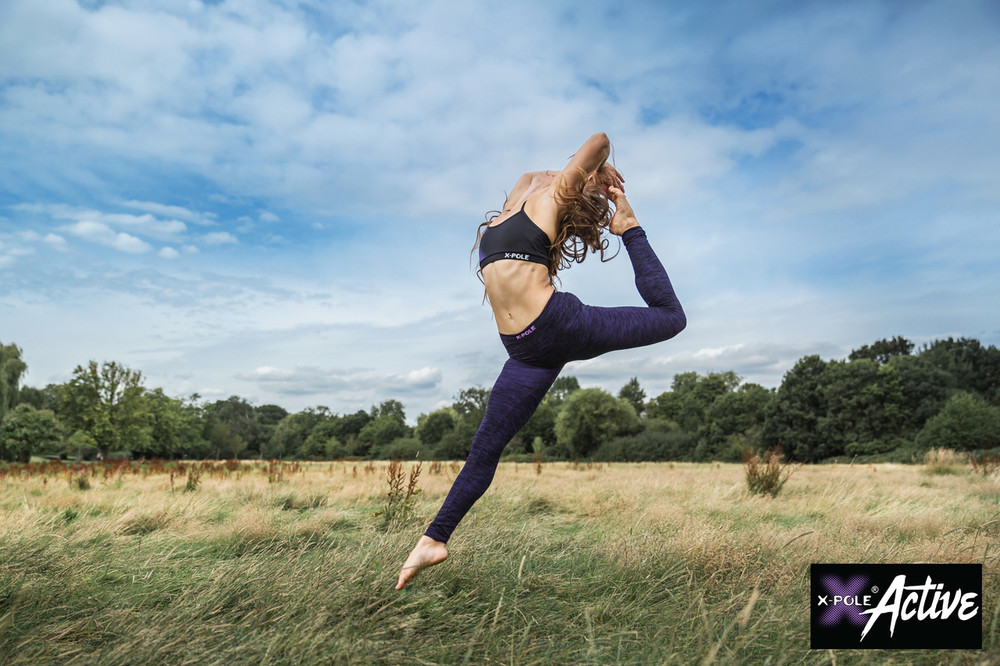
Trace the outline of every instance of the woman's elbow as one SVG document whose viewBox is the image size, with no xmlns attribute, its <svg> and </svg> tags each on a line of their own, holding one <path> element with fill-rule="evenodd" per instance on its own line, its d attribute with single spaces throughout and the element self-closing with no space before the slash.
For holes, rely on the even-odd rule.
<svg viewBox="0 0 1000 666">
<path fill-rule="evenodd" d="M 610 148 L 610 140 L 608 136 L 605 132 L 599 132 L 592 135 L 587 142 L 600 149 Z"/>
</svg>

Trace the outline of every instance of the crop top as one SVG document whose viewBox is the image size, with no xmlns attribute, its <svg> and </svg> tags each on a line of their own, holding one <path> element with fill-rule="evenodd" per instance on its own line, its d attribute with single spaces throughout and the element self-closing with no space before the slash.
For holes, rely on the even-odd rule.
<svg viewBox="0 0 1000 666">
<path fill-rule="evenodd" d="M 496 260 L 509 259 L 533 262 L 548 265 L 550 241 L 546 233 L 537 226 L 527 215 L 522 204 L 521 210 L 498 225 L 487 227 L 482 234 L 479 247 L 480 269 Z"/>
</svg>

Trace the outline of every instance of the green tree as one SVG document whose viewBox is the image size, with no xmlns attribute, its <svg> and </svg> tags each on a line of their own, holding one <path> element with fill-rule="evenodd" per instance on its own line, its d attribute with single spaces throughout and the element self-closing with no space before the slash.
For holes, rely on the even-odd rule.
<svg viewBox="0 0 1000 666">
<path fill-rule="evenodd" d="M 602 389 L 592 388 L 575 391 L 567 398 L 556 420 L 555 429 L 558 445 L 568 448 L 573 456 L 585 457 L 601 445 L 617 436 L 636 432 L 641 429 L 636 413 L 630 404 L 623 400 L 616 398 Z"/>
<path fill-rule="evenodd" d="M 447 433 L 454 429 L 457 420 L 455 412 L 449 408 L 437 410 L 429 414 L 418 426 L 416 430 L 416 435 L 427 451 L 436 446 Z"/>
<path fill-rule="evenodd" d="M 476 422 L 471 419 L 464 419 L 460 418 L 453 429 L 445 434 L 439 442 L 433 449 L 433 457 L 438 459 L 453 460 L 463 460 L 467 458 L 471 449 L 471 444 L 481 422 Z"/>
<path fill-rule="evenodd" d="M 701 430 L 695 456 L 695 460 L 720 460 L 736 462 L 742 460 L 742 446 L 757 450 L 763 448 L 761 440 L 766 411 L 775 393 L 755 383 L 747 383 L 717 397 L 706 410 L 706 422 Z"/>
<path fill-rule="evenodd" d="M 644 402 L 646 397 L 646 393 L 641 387 L 637 377 L 632 377 L 620 390 L 617 397 L 626 401 L 632 405 L 637 415 L 642 415 L 644 411 Z"/>
<path fill-rule="evenodd" d="M 369 414 L 363 410 L 359 410 L 353 414 L 345 415 L 339 417 L 338 424 L 338 428 L 335 434 L 338 439 L 348 447 L 352 446 L 361 430 L 372 420 Z"/>
<path fill-rule="evenodd" d="M 555 428 L 556 418 L 558 411 L 549 398 L 545 398 L 536 410 L 515 437 L 524 442 L 527 450 L 533 448 L 535 441 L 540 440 L 545 447 L 550 447 L 557 442 Z"/>
<path fill-rule="evenodd" d="M 381 448 L 397 439 L 410 437 L 411 431 L 397 414 L 390 413 L 376 418 L 371 421 L 362 428 L 355 441 L 355 448 L 358 455 L 374 454 Z"/>
<path fill-rule="evenodd" d="M 547 394 L 546 398 L 554 407 L 558 407 L 570 394 L 581 389 L 578 379 L 574 376 L 560 376 L 554 381 Z"/>
<path fill-rule="evenodd" d="M 219 420 L 214 420 L 209 428 L 207 439 L 211 447 L 213 456 L 218 459 L 223 457 L 234 458 L 247 447 L 247 442 L 237 433 L 232 428 L 227 422 Z"/>
<path fill-rule="evenodd" d="M 902 356 L 909 356 L 914 348 L 914 344 L 902 336 L 897 336 L 891 339 L 881 339 L 870 345 L 865 345 L 852 351 L 848 357 L 849 361 L 864 359 L 874 361 L 880 365 L 884 365 L 894 358 Z"/>
<path fill-rule="evenodd" d="M 861 445 L 856 450 L 877 451 L 888 447 L 876 443 L 882 441 L 895 442 L 905 423 L 902 385 L 893 365 L 880 366 L 875 360 L 860 358 L 853 361 L 832 361 L 827 364 L 822 392 L 825 411 L 817 420 L 817 434 L 824 442 L 823 449 L 817 454 L 826 457 L 845 454 L 849 445 Z"/>
<path fill-rule="evenodd" d="M 22 359 L 22 351 L 16 344 L 4 345 L 0 340 L 0 422 L 2 422 L 7 412 L 18 403 L 18 391 L 20 379 L 27 368 L 26 364 Z"/>
<path fill-rule="evenodd" d="M 987 403 L 981 396 L 968 393 L 959 393 L 950 398 L 940 412 L 928 421 L 917 437 L 918 448 L 927 449 L 934 447 L 947 448 L 960 451 L 989 449 L 1000 446 L 1000 408 Z"/>
<path fill-rule="evenodd" d="M 63 450 L 66 454 L 73 455 L 76 462 L 81 462 L 86 458 L 91 457 L 96 453 L 97 449 L 96 443 L 90 435 L 81 430 L 76 430 L 66 441 L 64 445 Z"/>
<path fill-rule="evenodd" d="M 924 346 L 920 353 L 920 357 L 935 367 L 948 373 L 954 378 L 954 385 L 957 390 L 977 393 L 995 404 L 1000 404 L 1000 350 L 993 346 L 985 347 L 977 340 L 964 338 L 954 339 L 950 337 L 944 340 L 938 340 Z"/>
<path fill-rule="evenodd" d="M 667 418 L 677 423 L 683 430 L 695 436 L 706 426 L 708 409 L 717 398 L 736 389 L 741 380 L 733 371 L 720 373 L 710 373 L 703 377 L 694 372 L 680 373 L 674 376 L 671 391 L 663 393 L 652 401 L 647 412 L 647 418 Z"/>
<path fill-rule="evenodd" d="M 121 450 L 146 449 L 150 435 L 150 416 L 144 396 L 141 373 L 130 369 L 115 362 L 106 362 L 100 365 L 91 360 L 86 368 L 77 366 L 69 383 L 65 385 L 61 399 L 60 417 L 73 430 L 83 430 L 93 438 L 105 459 L 111 450 Z"/>
<path fill-rule="evenodd" d="M 58 447 L 61 441 L 61 426 L 51 410 L 37 410 L 26 404 L 21 404 L 9 411 L 0 426 L 0 460 L 8 460 L 28 462 L 32 452 L 52 451 Z"/>
<path fill-rule="evenodd" d="M 145 447 L 135 445 L 131 450 L 134 457 L 155 458 L 153 457 L 170 458 L 185 456 L 197 456 L 208 451 L 208 444 L 202 434 L 202 418 L 199 407 L 193 402 L 187 402 L 166 396 L 161 387 L 145 393 L 145 402 L 150 415 L 150 436 Z"/>
<path fill-rule="evenodd" d="M 234 395 L 225 400 L 219 400 L 205 407 L 205 412 L 210 422 L 209 426 L 208 439 L 212 440 L 211 431 L 214 427 L 214 422 L 219 421 L 226 424 L 229 429 L 229 434 L 238 438 L 244 442 L 243 448 L 259 449 L 261 441 L 262 429 L 259 423 L 257 410 L 244 399 Z M 214 443 L 217 449 L 229 451 L 236 444 L 230 441 L 227 445 L 221 441 Z"/>
<path fill-rule="evenodd" d="M 265 458 L 280 458 L 300 456 L 303 445 L 315 426 L 324 419 L 324 414 L 312 408 L 308 408 L 299 412 L 286 416 L 278 425 L 268 443 L 261 448 L 261 455 Z"/>
<path fill-rule="evenodd" d="M 437 445 L 433 447 L 433 457 L 441 459 L 466 459 L 471 449 L 471 442 L 483 419 L 488 402 L 490 391 L 480 386 L 460 390 L 450 410 L 457 416 L 454 427 L 443 435 Z"/>
<path fill-rule="evenodd" d="M 371 415 L 372 419 L 376 419 L 380 417 L 392 417 L 396 418 L 400 421 L 405 422 L 405 412 L 403 404 L 399 400 L 390 399 L 381 402 L 377 407 L 373 405 L 371 409 Z"/>
<path fill-rule="evenodd" d="M 649 401 L 646 407 L 646 415 L 647 419 L 665 419 L 677 423 L 681 416 L 684 406 L 684 396 L 674 391 L 665 391 Z"/>
<path fill-rule="evenodd" d="M 955 379 L 950 373 L 935 366 L 922 356 L 898 356 L 891 359 L 883 369 L 896 373 L 898 379 L 902 396 L 902 405 L 904 416 L 904 426 L 901 434 L 911 439 L 920 431 L 929 418 L 939 412 L 946 402 L 949 396 L 955 393 Z"/>
<path fill-rule="evenodd" d="M 490 391 L 482 387 L 477 386 L 462 390 L 458 395 L 452 407 L 460 420 L 465 420 L 475 424 L 477 428 L 484 417 Z"/>
<path fill-rule="evenodd" d="M 818 432 L 819 420 L 826 415 L 827 411 L 823 388 L 826 382 L 827 364 L 817 355 L 811 355 L 802 358 L 786 373 L 773 401 L 769 405 L 765 418 L 764 433 L 765 449 L 777 445 L 791 458 L 801 461 L 813 462 L 828 456 L 827 442 Z"/>
<path fill-rule="evenodd" d="M 59 399 L 61 386 L 56 384 L 48 384 L 45 388 L 41 389 L 27 386 L 22 386 L 18 392 L 18 402 L 28 404 L 37 409 L 47 409 L 56 413 L 59 408 Z"/>
<path fill-rule="evenodd" d="M 341 458 L 344 452 L 337 435 L 340 429 L 340 418 L 332 417 L 319 422 L 314 426 L 302 445 L 301 454 L 304 459 L 327 459 L 331 453 L 341 452 Z"/>
<path fill-rule="evenodd" d="M 259 452 L 269 443 L 278 425 L 289 413 L 287 410 L 280 406 L 272 404 L 267 404 L 254 407 L 256 421 L 259 429 L 256 447 L 250 447 Z"/>
</svg>

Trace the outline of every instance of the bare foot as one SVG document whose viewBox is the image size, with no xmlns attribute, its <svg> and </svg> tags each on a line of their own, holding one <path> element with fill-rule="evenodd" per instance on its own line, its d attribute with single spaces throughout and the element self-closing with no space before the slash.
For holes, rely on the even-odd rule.
<svg viewBox="0 0 1000 666">
<path fill-rule="evenodd" d="M 610 197 L 615 204 L 616 209 L 611 221 L 609 229 L 611 233 L 620 236 L 630 228 L 635 227 L 639 225 L 632 208 L 625 196 L 624 191 L 612 185 L 609 189 Z"/>
<path fill-rule="evenodd" d="M 426 535 L 423 535 L 405 562 L 400 572 L 398 582 L 395 589 L 399 590 L 406 586 L 419 572 L 426 568 L 443 562 L 448 556 L 447 550 L 444 542 L 437 541 Z"/>
</svg>

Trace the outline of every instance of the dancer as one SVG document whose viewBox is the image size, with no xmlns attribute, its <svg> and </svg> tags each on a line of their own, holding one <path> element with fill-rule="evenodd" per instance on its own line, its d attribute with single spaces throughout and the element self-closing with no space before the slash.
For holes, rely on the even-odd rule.
<svg viewBox="0 0 1000 666">
<path fill-rule="evenodd" d="M 458 523 L 491 484 L 502 450 L 531 417 L 563 367 L 568 361 L 592 358 L 610 351 L 648 345 L 675 337 L 687 322 L 664 268 L 650 246 L 624 193 L 624 179 L 619 171 L 606 162 L 611 150 L 607 135 L 599 132 L 588 139 L 562 170 L 526 173 L 518 180 L 499 214 L 481 224 L 478 239 L 481 275 L 508 358 L 489 395 L 485 415 L 471 445 L 471 451 L 439 511 L 403 565 L 396 589 L 406 586 L 420 571 L 447 559 L 446 543 Z M 601 236 L 604 230 L 621 237 L 633 266 L 638 292 L 649 307 L 598 307 L 585 305 L 573 294 L 555 290 L 554 279 L 559 269 L 584 260 L 589 249 L 604 260 L 609 241 Z"/>
</svg>

